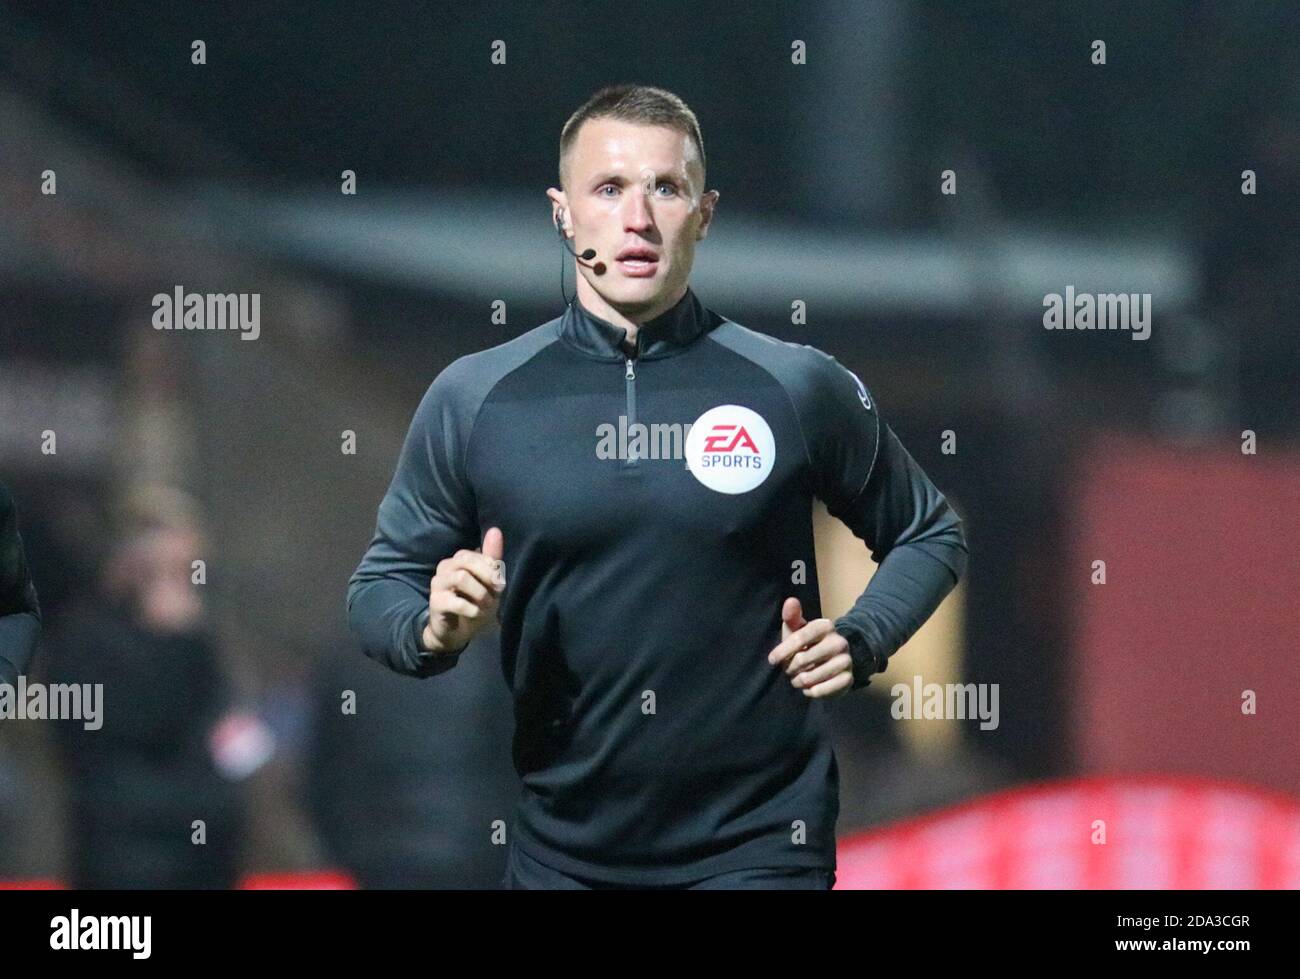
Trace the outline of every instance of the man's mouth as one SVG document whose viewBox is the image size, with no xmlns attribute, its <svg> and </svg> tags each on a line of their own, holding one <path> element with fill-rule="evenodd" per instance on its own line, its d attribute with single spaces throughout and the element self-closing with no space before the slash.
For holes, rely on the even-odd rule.
<svg viewBox="0 0 1300 979">
<path fill-rule="evenodd" d="M 616 261 L 626 274 L 635 277 L 643 277 L 653 275 L 657 268 L 658 262 L 658 255 L 649 249 L 635 248 L 629 248 L 619 253 Z"/>
</svg>

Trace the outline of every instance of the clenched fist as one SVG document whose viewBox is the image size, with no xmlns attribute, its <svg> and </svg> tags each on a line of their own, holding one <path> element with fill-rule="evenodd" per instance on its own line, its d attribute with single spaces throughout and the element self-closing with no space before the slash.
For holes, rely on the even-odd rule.
<svg viewBox="0 0 1300 979">
<path fill-rule="evenodd" d="M 820 618 L 810 623 L 803 618 L 801 603 L 797 597 L 788 597 L 782 606 L 782 642 L 768 654 L 769 663 L 783 666 L 794 687 L 802 689 L 805 695 L 814 698 L 840 695 L 852 688 L 853 666 L 846 639 L 834 630 L 834 624 L 829 618 Z"/>
<path fill-rule="evenodd" d="M 429 606 L 430 616 L 421 638 L 423 649 L 436 654 L 453 654 L 464 649 L 495 612 L 505 585 L 503 554 L 503 534 L 499 528 L 491 527 L 485 534 L 481 550 L 473 551 L 462 549 L 439 563 L 430 584 Z"/>
</svg>

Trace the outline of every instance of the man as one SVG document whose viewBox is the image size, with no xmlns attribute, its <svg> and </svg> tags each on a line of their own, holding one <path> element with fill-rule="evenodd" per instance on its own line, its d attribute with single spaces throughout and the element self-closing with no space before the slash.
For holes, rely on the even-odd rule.
<svg viewBox="0 0 1300 979">
<path fill-rule="evenodd" d="M 502 665 L 515 702 L 514 761 L 524 786 L 511 838 L 510 887 L 828 888 L 834 884 L 838 773 L 826 726 L 825 699 L 862 686 L 924 622 L 964 572 L 967 551 L 957 516 L 880 418 L 878 407 L 858 378 L 820 350 L 755 333 L 706 309 L 688 286 L 696 242 L 706 237 L 720 195 L 705 187 L 705 157 L 696 116 L 675 95 L 648 86 L 604 88 L 575 113 L 561 132 L 560 188 L 549 189 L 555 223 L 579 248 L 577 298 L 561 316 L 502 345 L 456 360 L 434 380 L 416 412 L 367 552 L 349 583 L 349 617 L 368 654 L 402 673 L 426 678 L 453 668 L 472 637 L 494 615 L 500 620 Z M 820 615 L 812 520 L 814 494 L 870 546 L 880 567 L 851 611 L 833 623 Z"/>
<path fill-rule="evenodd" d="M 237 881 L 244 823 L 240 791 L 216 766 L 222 723 L 232 703 L 230 686 L 221 668 L 215 637 L 207 625 L 202 590 L 191 582 L 193 555 L 204 552 L 197 508 L 183 492 L 165 487 L 142 487 L 127 494 L 118 533 L 95 587 L 85 588 L 63 618 L 59 632 L 48 644 L 51 682 L 101 684 L 105 694 L 102 728 L 88 731 L 80 721 L 63 721 L 54 727 L 55 744 L 65 776 L 70 882 L 76 889 L 229 888 Z M 191 837 L 195 818 L 205 822 L 205 843 L 196 846 Z"/>
<path fill-rule="evenodd" d="M 18 676 L 25 673 L 36 648 L 40 633 L 41 621 L 36 592 L 28 568 L 21 538 L 18 531 L 16 507 L 7 487 L 0 483 L 0 684 L 16 686 Z"/>
</svg>

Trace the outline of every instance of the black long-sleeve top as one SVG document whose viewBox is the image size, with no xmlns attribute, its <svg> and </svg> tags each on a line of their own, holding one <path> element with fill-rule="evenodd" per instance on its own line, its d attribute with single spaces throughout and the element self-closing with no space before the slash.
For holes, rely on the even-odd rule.
<svg viewBox="0 0 1300 979">
<path fill-rule="evenodd" d="M 919 628 L 958 581 L 968 558 L 960 519 L 880 417 L 879 407 L 857 376 L 814 347 L 773 339 L 708 311 L 689 288 L 675 307 L 639 327 L 634 351 L 625 347 L 626 331 L 573 302 L 561 316 L 502 345 L 458 359 L 437 376 L 415 413 L 368 550 L 349 583 L 348 615 L 368 654 L 402 673 L 425 677 L 453 668 L 461 655 L 428 656 L 417 643 L 428 617 L 429 581 L 439 561 L 461 548 L 478 549 L 488 527 L 502 528 L 507 582 L 500 604 L 502 667 L 515 702 L 514 760 L 524 788 L 513 830 L 516 844 L 549 867 L 590 878 L 637 883 L 679 883 L 739 868 L 788 866 L 834 868 L 838 778 L 822 700 L 808 697 L 765 657 L 780 642 L 782 601 L 796 595 L 809 622 L 821 616 L 812 520 L 814 496 L 868 544 L 879 567 L 855 605 L 834 626 L 848 641 L 858 688 Z"/>
</svg>

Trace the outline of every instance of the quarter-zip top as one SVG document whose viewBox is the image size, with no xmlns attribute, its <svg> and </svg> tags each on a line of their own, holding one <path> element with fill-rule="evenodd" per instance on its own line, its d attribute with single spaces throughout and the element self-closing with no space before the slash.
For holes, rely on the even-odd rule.
<svg viewBox="0 0 1300 979">
<path fill-rule="evenodd" d="M 564 873 L 617 883 L 681 883 L 734 869 L 788 866 L 834 869 L 839 774 L 826 725 L 827 701 L 806 696 L 766 655 L 781 641 L 781 607 L 787 596 L 799 597 L 807 621 L 822 617 L 811 514 L 817 497 L 865 543 L 879 567 L 852 608 L 834 622 L 853 659 L 854 688 L 860 688 L 921 625 L 963 574 L 968 553 L 959 518 L 880 416 L 879 407 L 856 375 L 817 348 L 768 337 L 708 311 L 689 288 L 675 307 L 639 326 L 636 357 L 622 349 L 627 332 L 573 302 L 562 315 L 498 346 L 457 359 L 436 376 L 415 412 L 368 549 L 348 586 L 348 617 L 367 654 L 401 673 L 426 678 L 452 670 L 463 655 L 487 655 L 486 643 L 449 657 L 423 654 L 417 642 L 428 619 L 429 584 L 439 561 L 462 548 L 477 550 L 488 527 L 502 529 L 507 583 L 498 607 L 501 667 L 515 704 L 513 759 L 524 788 L 509 832 L 527 854 Z"/>
</svg>

